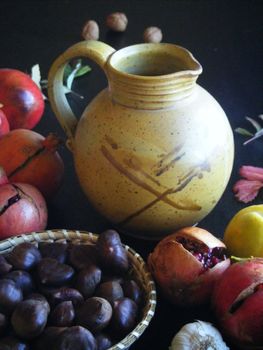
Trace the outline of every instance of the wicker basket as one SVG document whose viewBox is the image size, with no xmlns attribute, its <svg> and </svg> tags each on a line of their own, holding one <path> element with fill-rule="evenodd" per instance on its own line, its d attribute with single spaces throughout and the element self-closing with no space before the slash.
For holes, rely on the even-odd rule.
<svg viewBox="0 0 263 350">
<path fill-rule="evenodd" d="M 111 347 L 109 350 L 115 350 L 128 349 L 141 335 L 146 329 L 155 313 L 156 301 L 156 291 L 154 282 L 148 269 L 144 261 L 138 253 L 125 244 L 124 246 L 128 253 L 129 259 L 131 260 L 135 279 L 139 282 L 145 294 L 145 305 L 142 312 L 142 316 L 136 327 L 123 339 L 118 343 Z M 72 241 L 76 240 L 87 244 L 93 244 L 97 241 L 98 236 L 89 232 L 68 230 L 62 229 L 64 230 L 50 230 L 12 237 L 2 241 L 0 241 L 0 254 L 4 254 L 11 250 L 18 244 L 25 242 L 37 243 L 41 241 L 56 241 L 63 240 Z"/>
</svg>

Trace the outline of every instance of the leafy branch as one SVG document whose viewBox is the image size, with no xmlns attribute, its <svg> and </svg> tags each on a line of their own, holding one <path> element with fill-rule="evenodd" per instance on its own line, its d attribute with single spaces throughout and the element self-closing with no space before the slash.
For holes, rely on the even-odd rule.
<svg viewBox="0 0 263 350">
<path fill-rule="evenodd" d="M 80 59 L 76 60 L 72 63 L 67 64 L 65 68 L 63 80 L 63 85 L 64 93 L 66 94 L 70 93 L 82 99 L 84 98 L 83 96 L 78 94 L 72 90 L 72 85 L 74 80 L 86 74 L 91 71 L 91 67 L 87 65 L 83 65 L 82 61 L 83 60 Z M 31 76 L 32 80 L 36 83 L 42 92 L 44 100 L 48 98 L 43 94 L 43 90 L 46 90 L 48 86 L 48 80 L 46 79 L 41 79 L 41 76 L 39 64 L 35 64 L 31 69 Z"/>
<path fill-rule="evenodd" d="M 245 119 L 249 121 L 252 125 L 255 130 L 255 132 L 254 133 L 244 128 L 241 128 L 239 127 L 235 129 L 236 132 L 244 136 L 249 137 L 249 139 L 242 144 L 245 145 L 257 139 L 262 136 L 263 136 L 263 128 L 259 122 L 254 119 L 249 117 L 245 117 Z M 257 117 L 262 121 L 263 121 L 263 114 L 261 114 Z"/>
</svg>

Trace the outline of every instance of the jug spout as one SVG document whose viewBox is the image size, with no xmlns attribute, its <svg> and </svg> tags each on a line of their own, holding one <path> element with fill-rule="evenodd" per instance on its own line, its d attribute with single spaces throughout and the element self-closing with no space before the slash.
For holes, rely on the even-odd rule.
<svg viewBox="0 0 263 350">
<path fill-rule="evenodd" d="M 109 82 L 109 87 L 112 98 L 117 103 L 130 107 L 144 109 L 153 109 L 168 108 L 172 106 L 175 101 L 188 97 L 192 92 L 198 77 L 202 71 L 202 67 L 189 51 L 177 45 L 160 43 L 161 44 L 137 44 L 117 51 L 111 55 L 106 65 L 106 69 Z"/>
</svg>

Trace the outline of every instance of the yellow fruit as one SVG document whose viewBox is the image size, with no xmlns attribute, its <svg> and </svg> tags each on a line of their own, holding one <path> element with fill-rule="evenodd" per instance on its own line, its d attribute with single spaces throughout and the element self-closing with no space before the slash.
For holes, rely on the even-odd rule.
<svg viewBox="0 0 263 350">
<path fill-rule="evenodd" d="M 240 257 L 248 257 L 252 256 L 257 257 L 263 257 L 263 205 L 252 205 L 254 206 L 249 206 L 241 210 L 232 218 L 227 227 L 224 234 L 224 243 L 226 244 L 229 254 Z"/>
</svg>

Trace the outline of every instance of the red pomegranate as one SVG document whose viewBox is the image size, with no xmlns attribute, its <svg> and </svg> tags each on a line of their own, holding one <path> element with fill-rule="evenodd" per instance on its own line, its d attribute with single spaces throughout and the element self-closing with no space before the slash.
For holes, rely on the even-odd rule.
<svg viewBox="0 0 263 350">
<path fill-rule="evenodd" d="M 239 348 L 252 348 L 263 344 L 263 258 L 254 258 L 232 264 L 224 273 L 215 285 L 214 291 L 212 297 L 212 306 L 222 331 L 233 343 L 237 344 Z"/>
<path fill-rule="evenodd" d="M 3 111 L 0 109 L 0 137 L 9 132 L 10 130 L 9 124 L 7 119 Z M 1 108 L 1 105 L 0 107 Z"/>
<path fill-rule="evenodd" d="M 45 201 L 40 192 L 34 187 L 28 184 L 16 183 L 8 183 L 2 168 L 0 168 L 0 239 L 2 239 L 19 234 L 32 232 L 35 231 L 40 231 L 46 228 L 47 222 L 47 209 Z"/>
<path fill-rule="evenodd" d="M 22 128 L 31 129 L 35 127 L 42 117 L 44 110 L 44 101 L 42 93 L 30 76 L 18 70 L 12 69 L 0 69 L 0 103 L 4 105 L 2 108 L 9 122 L 10 129 Z"/>
<path fill-rule="evenodd" d="M 51 134 L 45 138 L 41 135 L 31 130 L 21 129 L 17 129 L 11 131 L 0 139 L 0 164 L 4 169 L 10 182 L 19 182 L 28 183 L 38 188 L 45 198 L 49 199 L 54 195 L 61 184 L 64 172 L 64 164 L 62 159 L 56 150 L 60 142 L 60 141 L 55 135 Z"/>
<path fill-rule="evenodd" d="M 226 256 L 226 247 L 222 242 L 206 230 L 196 227 L 186 227 L 166 237 L 158 243 L 154 250 L 148 257 L 148 264 L 152 273 L 163 293 L 172 303 L 182 306 L 188 306 L 202 304 L 209 301 L 215 282 L 230 264 L 230 260 Z"/>
</svg>

